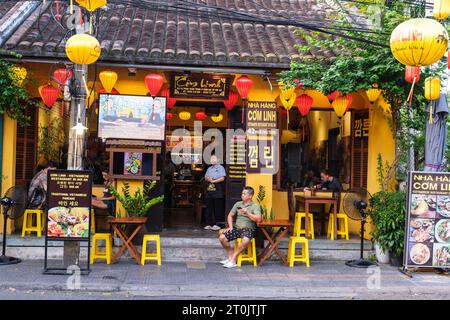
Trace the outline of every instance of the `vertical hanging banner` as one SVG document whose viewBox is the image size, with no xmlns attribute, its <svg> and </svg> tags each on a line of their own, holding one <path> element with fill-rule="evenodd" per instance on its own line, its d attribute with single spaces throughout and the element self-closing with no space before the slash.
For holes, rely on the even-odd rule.
<svg viewBox="0 0 450 320">
<path fill-rule="evenodd" d="M 88 248 L 90 247 L 90 229 L 92 182 L 92 175 L 90 171 L 67 170 L 52 170 L 48 172 L 47 191 L 47 201 L 48 205 L 46 230 L 45 253 L 45 272 L 52 271 L 64 271 L 64 268 L 47 268 L 47 259 L 48 241 L 83 241 L 88 242 Z M 89 250 L 88 250 L 87 269 L 81 269 L 81 271 L 89 271 Z"/>
<path fill-rule="evenodd" d="M 278 112 L 276 102 L 254 101 L 249 101 L 246 110 L 245 120 L 247 131 L 247 159 L 246 163 L 247 167 L 247 173 L 255 173 L 274 174 L 278 172 L 279 136 L 277 126 L 277 118 Z"/>
<path fill-rule="evenodd" d="M 404 259 L 405 268 L 411 267 L 416 268 L 423 267 L 446 268 L 450 268 L 450 173 L 416 172 L 411 172 L 409 176 L 409 187 L 407 213 Z"/>
</svg>

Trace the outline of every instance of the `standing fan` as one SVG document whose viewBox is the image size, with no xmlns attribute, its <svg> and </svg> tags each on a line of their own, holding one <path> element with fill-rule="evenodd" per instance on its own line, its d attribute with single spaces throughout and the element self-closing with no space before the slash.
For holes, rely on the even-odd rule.
<svg viewBox="0 0 450 320">
<path fill-rule="evenodd" d="M 360 259 L 348 261 L 345 264 L 351 267 L 366 268 L 376 264 L 364 259 L 363 257 L 364 245 L 364 226 L 366 222 L 366 219 L 370 210 L 368 208 L 370 204 L 371 197 L 370 193 L 366 190 L 361 188 L 355 188 L 348 190 L 344 197 L 344 205 L 343 203 L 344 211 L 348 217 L 354 220 L 361 221 L 361 236 Z"/>
<path fill-rule="evenodd" d="M 14 257 L 10 257 L 5 255 L 6 247 L 6 240 L 7 222 L 8 218 L 13 219 L 17 219 L 23 214 L 27 204 L 27 188 L 24 184 L 19 186 L 15 186 L 8 189 L 4 197 L 0 199 L 1 206 L 3 207 L 4 224 L 3 233 L 3 239 L 2 254 L 0 257 L 0 265 L 6 265 L 19 263 L 22 261 L 19 259 Z"/>
</svg>

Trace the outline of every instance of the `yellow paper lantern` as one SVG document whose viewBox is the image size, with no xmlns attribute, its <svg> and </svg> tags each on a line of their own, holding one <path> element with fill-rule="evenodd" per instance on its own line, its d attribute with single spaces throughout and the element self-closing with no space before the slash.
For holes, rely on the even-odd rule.
<svg viewBox="0 0 450 320">
<path fill-rule="evenodd" d="M 104 88 L 106 93 L 111 93 L 112 90 L 117 81 L 118 77 L 117 73 L 113 71 L 108 70 L 100 72 L 99 77 L 103 87 Z"/>
<path fill-rule="evenodd" d="M 433 17 L 435 17 L 437 19 L 447 19 L 450 14 L 450 0 L 434 0 L 433 13 Z"/>
<path fill-rule="evenodd" d="M 211 116 L 211 118 L 214 123 L 218 123 L 222 121 L 223 120 L 223 116 L 220 112 L 218 115 L 215 115 Z"/>
<path fill-rule="evenodd" d="M 284 84 L 280 82 L 279 84 L 280 88 L 280 97 L 282 97 L 286 100 L 290 100 L 291 96 L 295 93 L 295 87 L 290 88 L 286 88 Z"/>
<path fill-rule="evenodd" d="M 381 90 L 379 88 L 378 90 L 378 85 L 374 84 L 372 88 L 366 91 L 367 96 L 370 103 L 372 104 L 379 98 L 381 94 Z"/>
<path fill-rule="evenodd" d="M 395 58 L 401 63 L 408 66 L 427 66 L 434 63 L 443 57 L 448 48 L 448 34 L 444 26 L 437 21 L 432 19 L 422 18 L 418 18 L 408 20 L 398 25 L 393 31 L 390 38 L 390 44 L 391 50 Z"/>
<path fill-rule="evenodd" d="M 292 92 L 292 93 L 288 99 L 285 99 L 283 92 L 280 95 L 280 100 L 283 106 L 287 111 L 287 126 L 289 126 L 289 112 L 295 103 L 297 96 L 295 92 Z"/>
<path fill-rule="evenodd" d="M 23 82 L 26 78 L 27 74 L 27 71 L 25 67 L 15 65 L 11 68 L 13 73 L 12 77 L 15 84 L 20 87 L 21 85 L 22 87 Z"/>
<path fill-rule="evenodd" d="M 435 100 L 439 98 L 440 94 L 440 79 L 437 77 L 429 77 L 425 79 L 425 98 L 429 100 Z"/>
<path fill-rule="evenodd" d="M 92 12 L 96 10 L 101 7 L 105 6 L 107 3 L 107 1 L 105 0 L 76 0 L 77 3 L 81 6 L 85 8 L 89 11 Z"/>
<path fill-rule="evenodd" d="M 332 102 L 332 106 L 338 118 L 342 118 L 345 114 L 349 106 L 349 101 L 347 97 L 345 96 L 339 96 Z"/>
<path fill-rule="evenodd" d="M 191 114 L 190 113 L 186 111 L 183 111 L 178 114 L 178 115 L 180 119 L 184 121 L 187 121 L 191 118 Z"/>
<path fill-rule="evenodd" d="M 98 40 L 94 37 L 87 34 L 76 34 L 69 38 L 66 44 L 66 53 L 68 57 L 73 63 L 78 64 L 91 64 L 97 61 L 100 56 L 101 52 L 101 48 Z"/>
</svg>

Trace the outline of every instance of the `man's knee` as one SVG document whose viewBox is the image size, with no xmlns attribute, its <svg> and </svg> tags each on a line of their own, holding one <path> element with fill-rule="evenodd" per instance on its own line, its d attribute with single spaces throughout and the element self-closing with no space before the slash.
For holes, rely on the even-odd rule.
<svg viewBox="0 0 450 320">
<path fill-rule="evenodd" d="M 221 234 L 219 237 L 219 241 L 223 243 L 228 241 L 227 240 L 227 239 L 224 234 Z"/>
<path fill-rule="evenodd" d="M 243 244 L 241 245 L 248 246 L 251 240 L 249 239 L 251 238 L 243 237 L 241 243 Z"/>
</svg>

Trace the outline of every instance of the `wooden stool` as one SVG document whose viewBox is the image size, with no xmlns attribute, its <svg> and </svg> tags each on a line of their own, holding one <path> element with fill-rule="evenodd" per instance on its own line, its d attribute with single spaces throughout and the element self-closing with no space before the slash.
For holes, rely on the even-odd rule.
<svg viewBox="0 0 450 320">
<path fill-rule="evenodd" d="M 289 266 L 293 268 L 294 262 L 302 262 L 306 263 L 307 268 L 308 267 L 310 266 L 309 255 L 309 250 L 308 239 L 307 239 L 303 237 L 290 237 L 288 251 L 288 258 Z M 295 253 L 297 244 L 301 244 L 302 245 L 301 254 L 297 254 Z"/>
<path fill-rule="evenodd" d="M 338 213 L 337 216 L 337 220 L 338 228 L 335 235 L 344 237 L 347 240 L 349 240 L 348 223 L 348 219 L 347 215 L 342 213 Z M 332 212 L 329 217 L 327 236 L 327 238 L 329 238 L 333 239 L 334 225 L 334 215 Z"/>
<path fill-rule="evenodd" d="M 249 245 L 248 245 L 247 249 L 246 249 L 238 255 L 236 263 L 240 267 L 244 261 L 253 263 L 254 267 L 257 267 L 256 245 L 254 237 L 252 238 Z M 241 244 L 242 240 L 241 238 L 237 238 L 235 241 L 234 249 L 236 250 L 239 245 Z"/>
<path fill-rule="evenodd" d="M 109 233 L 97 233 L 93 235 L 92 242 L 90 261 L 90 264 L 93 264 L 95 259 L 106 259 L 107 264 L 111 264 L 112 250 L 112 235 Z M 99 248 L 98 244 L 99 240 L 104 240 L 105 242 L 105 251 L 100 251 Z"/>
<path fill-rule="evenodd" d="M 161 255 L 160 240 L 160 236 L 158 235 L 145 235 L 143 238 L 142 250 L 141 259 L 141 264 L 144 265 L 146 260 L 156 260 L 159 267 L 160 265 L 161 267 Z M 149 241 L 154 241 L 156 244 L 156 252 L 150 253 L 146 253 L 147 247 L 147 242 Z"/>
<path fill-rule="evenodd" d="M 293 235 L 295 237 L 299 237 L 303 235 L 306 235 L 306 230 L 301 228 L 302 224 L 302 220 L 306 220 L 306 213 L 304 212 L 296 212 L 295 217 Z M 313 213 L 309 213 L 308 215 L 309 229 L 309 235 L 312 239 L 316 239 L 314 237 L 314 218 Z"/>
<path fill-rule="evenodd" d="M 24 213 L 22 231 L 22 237 L 26 236 L 24 235 L 26 231 L 27 235 L 30 235 L 32 231 L 37 233 L 37 237 L 41 237 L 42 235 L 43 228 L 44 224 L 42 223 L 43 221 L 43 216 L 45 215 L 45 211 L 40 209 L 26 209 Z M 36 219 L 36 225 L 33 224 L 33 217 L 37 218 Z"/>
</svg>

